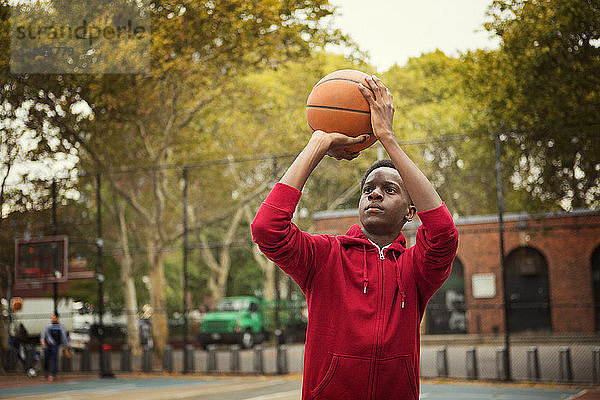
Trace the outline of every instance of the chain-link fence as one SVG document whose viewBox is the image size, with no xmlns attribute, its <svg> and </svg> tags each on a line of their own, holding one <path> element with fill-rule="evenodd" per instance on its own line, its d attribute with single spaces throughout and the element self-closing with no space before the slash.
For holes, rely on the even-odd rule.
<svg viewBox="0 0 600 400">
<path fill-rule="evenodd" d="M 226 366 L 239 364 L 242 370 L 252 371 L 261 354 L 240 348 L 240 363 L 228 360 L 237 357 L 230 347 L 217 347 L 214 354 L 199 341 L 203 319 L 222 297 L 243 295 L 277 304 L 265 312 L 264 371 L 277 371 L 277 349 L 284 344 L 275 333 L 294 325 L 287 342 L 302 342 L 306 317 L 298 303 L 304 298 L 294 283 L 257 252 L 251 240 L 249 224 L 273 184 L 292 161 L 295 153 L 206 162 L 104 171 L 55 180 L 55 192 L 51 180 L 32 183 L 29 188 L 13 187 L 7 193 L 13 211 L 2 222 L 1 245 L 5 298 L 24 297 L 23 310 L 11 314 L 11 336 L 20 321 L 25 324 L 34 343 L 53 310 L 54 283 L 46 281 L 14 282 L 14 240 L 65 234 L 68 238 L 68 282 L 55 285 L 58 299 L 72 298 L 73 302 L 59 302 L 60 319 L 70 331 L 72 343 L 83 342 L 71 361 L 73 370 L 93 369 L 100 364 L 96 350 L 107 344 L 112 350 L 110 361 L 112 370 L 144 370 L 144 354 L 130 348 L 132 335 L 143 350 L 153 347 L 151 369 L 162 369 L 164 362 L 176 369 L 184 368 L 184 346 L 193 344 L 194 371 L 237 370 Z M 505 379 L 502 288 L 497 245 L 499 231 L 496 221 L 470 230 L 457 219 L 463 246 L 448 282 L 431 301 L 425 318 L 422 338 L 421 375 L 427 377 L 443 376 L 472 379 Z M 561 264 L 547 258 L 541 265 L 529 253 L 521 255 L 526 265 L 508 258 L 521 273 L 518 278 L 531 280 L 545 272 L 544 290 L 552 310 L 544 329 L 531 333 L 513 332 L 510 337 L 510 378 L 515 380 L 577 382 L 598 382 L 600 340 L 593 322 L 570 324 L 571 330 L 557 329 L 562 319 L 593 319 L 598 305 L 594 298 L 596 258 L 585 248 L 582 266 L 566 259 L 579 285 L 556 285 L 555 271 Z M 306 231 L 315 231 L 315 211 L 355 209 L 360 195 L 358 185 L 363 171 L 378 157 L 375 147 L 350 164 L 325 159 L 309 179 L 293 220 Z M 559 229 L 548 225 L 533 229 L 532 221 L 524 229 L 519 225 L 525 218 L 507 217 L 507 228 L 517 239 L 507 238 L 506 254 L 520 247 L 537 248 L 539 253 L 547 254 L 540 238 L 550 248 L 553 232 L 577 227 L 578 236 L 593 235 L 595 222 L 563 224 Z M 431 178 L 451 207 L 463 194 L 449 190 L 447 181 L 459 179 L 434 173 Z M 573 300 L 557 301 L 548 290 L 554 286 L 571 299 L 577 296 L 577 289 L 587 297 L 578 303 L 582 316 L 574 315 Z M 483 238 L 482 231 L 488 234 L 496 247 L 479 249 L 480 259 L 461 252 Z M 289 344 L 289 370 L 301 371 L 301 345 Z M 476 298 L 476 291 L 486 289 L 484 275 L 493 274 L 494 303 L 488 304 L 485 296 Z M 489 180 L 494 168 L 484 170 L 476 179 Z M 100 312 L 104 329 L 102 340 L 97 339 Z M 34 306 L 33 298 L 46 299 Z M 219 367 L 210 367 L 215 356 Z M 463 179 L 475 176 L 473 169 Z M 169 353 L 175 358 L 170 365 Z"/>
</svg>

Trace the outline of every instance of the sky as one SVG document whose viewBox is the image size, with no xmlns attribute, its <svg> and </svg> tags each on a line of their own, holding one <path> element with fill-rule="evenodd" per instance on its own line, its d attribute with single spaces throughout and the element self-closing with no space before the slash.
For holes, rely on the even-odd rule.
<svg viewBox="0 0 600 400">
<path fill-rule="evenodd" d="M 395 64 L 405 65 L 409 57 L 417 57 L 424 53 L 431 52 L 439 49 L 449 56 L 457 56 L 460 52 L 476 49 L 491 49 L 498 48 L 499 43 L 497 39 L 491 39 L 483 27 L 486 17 L 486 11 L 492 0 L 354 0 L 329 0 L 338 10 L 332 24 L 352 37 L 358 44 L 360 49 L 369 53 L 370 63 L 376 67 L 379 72 L 384 72 Z M 332 47 L 327 50 L 343 53 L 342 49 Z"/>
</svg>

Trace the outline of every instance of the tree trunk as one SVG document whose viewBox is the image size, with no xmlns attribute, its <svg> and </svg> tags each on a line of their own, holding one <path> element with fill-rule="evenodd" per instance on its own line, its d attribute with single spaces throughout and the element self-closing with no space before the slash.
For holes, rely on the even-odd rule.
<svg viewBox="0 0 600 400">
<path fill-rule="evenodd" d="M 121 281 L 124 286 L 124 293 L 125 311 L 127 320 L 128 342 L 132 355 L 140 355 L 141 351 L 138 322 L 137 298 L 135 286 L 133 278 L 133 260 L 129 250 L 128 235 L 124 212 L 124 207 L 118 205 L 121 244 L 124 251 L 124 254 L 121 260 L 121 264 L 120 275 Z"/>
<path fill-rule="evenodd" d="M 165 283 L 163 259 L 162 254 L 152 241 L 149 250 L 150 272 L 151 292 L 150 294 L 153 311 L 152 318 L 152 330 L 155 353 L 161 358 L 168 338 L 167 311 L 166 306 Z"/>
<path fill-rule="evenodd" d="M 208 280 L 208 287 L 214 302 L 222 298 L 226 293 L 226 286 L 231 263 L 230 253 L 231 249 L 230 246 L 232 242 L 244 211 L 242 207 L 236 211 L 225 235 L 220 252 L 218 262 L 209 247 L 203 234 L 198 234 L 203 245 L 202 254 L 204 261 L 209 268 L 210 272 Z"/>
</svg>

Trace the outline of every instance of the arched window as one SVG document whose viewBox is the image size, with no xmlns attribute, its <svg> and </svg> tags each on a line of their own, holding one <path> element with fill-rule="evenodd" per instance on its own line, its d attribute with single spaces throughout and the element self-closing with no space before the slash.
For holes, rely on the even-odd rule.
<svg viewBox="0 0 600 400">
<path fill-rule="evenodd" d="M 510 252 L 505 261 L 507 270 L 507 284 L 509 305 L 508 316 L 508 324 L 510 332 L 539 331 L 551 331 L 549 292 L 548 275 L 548 266 L 545 257 L 536 249 L 529 247 L 520 247 Z"/>
<path fill-rule="evenodd" d="M 594 303 L 595 325 L 596 331 L 600 331 L 600 245 L 593 253 L 591 263 L 592 279 L 592 283 Z"/>
<path fill-rule="evenodd" d="M 466 320 L 464 286 L 464 269 L 463 265 L 457 257 L 453 262 L 451 274 L 439 290 L 433 295 L 428 304 L 426 313 L 427 317 L 427 334 L 433 334 L 466 333 Z"/>
</svg>

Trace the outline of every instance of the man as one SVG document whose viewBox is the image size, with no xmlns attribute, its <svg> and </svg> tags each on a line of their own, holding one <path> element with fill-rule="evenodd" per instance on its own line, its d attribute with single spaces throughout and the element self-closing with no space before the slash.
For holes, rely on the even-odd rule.
<svg viewBox="0 0 600 400">
<path fill-rule="evenodd" d="M 69 341 L 65 330 L 62 324 L 60 324 L 58 314 L 54 313 L 51 317 L 51 322 L 42 333 L 40 339 L 41 344 L 45 347 L 44 352 L 44 370 L 47 375 L 49 371 L 49 367 L 51 367 L 50 375 L 47 378 L 50 383 L 56 380 L 58 365 L 58 353 L 61 345 L 69 346 Z"/>
<path fill-rule="evenodd" d="M 262 204 L 252 224 L 253 239 L 264 253 L 294 279 L 306 296 L 309 310 L 302 399 L 419 399 L 419 326 L 428 300 L 448 277 L 458 244 L 458 234 L 449 212 L 430 182 L 399 146 L 392 129 L 394 108 L 391 94 L 377 77 L 367 79 L 374 96 L 361 85 L 360 89 L 370 105 L 373 132 L 392 159 L 374 164 L 366 173 L 362 183 L 359 205 L 359 225 L 352 226 L 345 236 L 311 235 L 299 230 L 291 221 L 303 187 L 310 174 L 325 155 L 350 160 L 359 155 L 345 150 L 348 146 L 365 141 L 368 135 L 352 138 L 336 133 L 314 132 L 309 142 Z M 412 219 L 417 209 L 422 225 L 418 230 L 415 247 L 407 248 L 401 232 L 403 225 Z"/>
</svg>

